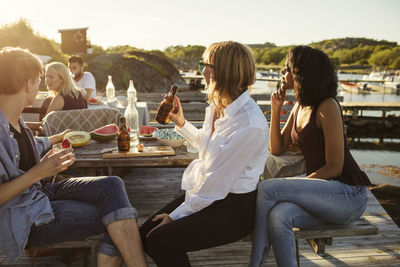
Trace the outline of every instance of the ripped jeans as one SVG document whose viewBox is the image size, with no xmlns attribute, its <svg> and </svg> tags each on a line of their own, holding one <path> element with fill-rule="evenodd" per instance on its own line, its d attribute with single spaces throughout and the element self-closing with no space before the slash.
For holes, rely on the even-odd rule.
<svg viewBox="0 0 400 267">
<path fill-rule="evenodd" d="M 112 222 L 125 219 L 138 218 L 138 214 L 136 209 L 132 207 L 127 195 L 123 180 L 115 175 L 109 177 L 92 177 L 72 178 L 64 180 L 60 182 L 47 184 L 44 191 L 50 200 L 51 205 L 55 216 L 55 219 L 49 223 L 38 226 L 32 225 L 28 243 L 30 245 L 46 245 L 68 241 L 82 240 L 87 237 L 105 232 L 104 238 L 100 245 L 98 252 L 110 256 L 120 256 L 119 252 L 106 230 L 106 226 Z"/>
<path fill-rule="evenodd" d="M 261 266 L 263 267 L 272 244 L 274 253 L 278 266 L 297 266 L 296 257 L 295 240 L 292 228 L 296 227 L 300 228 L 307 227 L 319 226 L 331 223 L 338 224 L 344 224 L 349 223 L 361 217 L 366 207 L 367 193 L 367 188 L 364 186 L 351 186 L 338 181 L 307 178 L 275 178 L 261 181 L 258 188 L 256 214 L 252 253 L 250 267 Z"/>
</svg>

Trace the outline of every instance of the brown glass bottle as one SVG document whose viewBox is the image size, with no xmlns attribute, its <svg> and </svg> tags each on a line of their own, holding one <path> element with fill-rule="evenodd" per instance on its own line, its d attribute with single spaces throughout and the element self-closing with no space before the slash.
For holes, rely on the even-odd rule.
<svg viewBox="0 0 400 267">
<path fill-rule="evenodd" d="M 126 123 L 126 119 L 125 117 L 121 117 L 119 123 L 118 143 L 118 150 L 121 151 L 129 151 L 130 149 L 130 137 L 129 133 L 127 129 Z"/>
<path fill-rule="evenodd" d="M 173 85 L 170 90 L 168 95 L 161 103 L 158 109 L 158 112 L 156 116 L 156 121 L 160 123 L 161 124 L 167 124 L 170 122 L 170 118 L 169 113 L 172 112 L 175 106 L 175 96 L 179 88 L 175 85 Z"/>
</svg>

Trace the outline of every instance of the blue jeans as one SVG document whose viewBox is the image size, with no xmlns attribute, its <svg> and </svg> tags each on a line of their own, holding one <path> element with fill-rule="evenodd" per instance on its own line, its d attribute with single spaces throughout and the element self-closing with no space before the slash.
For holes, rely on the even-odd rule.
<svg viewBox="0 0 400 267">
<path fill-rule="evenodd" d="M 44 191 L 49 198 L 52 206 L 55 217 L 50 223 L 38 226 L 32 226 L 28 244 L 31 245 L 46 245 L 68 241 L 81 240 L 87 237 L 102 233 L 106 233 L 99 248 L 99 253 L 111 256 L 120 256 L 118 250 L 106 231 L 106 226 L 110 223 L 119 220 L 132 218 L 137 219 L 138 215 L 137 210 L 132 207 L 127 195 L 123 180 L 115 176 L 110 177 L 97 177 L 75 178 L 67 179 L 60 182 L 47 184 Z"/>
<path fill-rule="evenodd" d="M 328 223 L 341 224 L 349 223 L 361 217 L 366 207 L 367 193 L 366 187 L 362 186 L 353 186 L 347 185 L 338 181 L 306 178 L 273 178 L 261 182 L 258 187 L 255 226 L 253 240 L 253 244 L 250 267 L 262 266 L 265 262 L 271 246 L 273 247 L 275 258 L 279 266 L 291 267 L 292 266 L 297 266 L 296 257 L 295 240 L 292 228 L 295 227 L 299 228 L 320 226 Z"/>
</svg>

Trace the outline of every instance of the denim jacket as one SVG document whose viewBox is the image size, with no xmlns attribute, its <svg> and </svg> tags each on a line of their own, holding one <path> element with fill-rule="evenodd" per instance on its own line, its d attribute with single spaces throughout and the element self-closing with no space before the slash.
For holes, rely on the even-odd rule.
<svg viewBox="0 0 400 267">
<path fill-rule="evenodd" d="M 21 254 L 27 243 L 32 224 L 39 225 L 50 222 L 55 218 L 48 198 L 42 191 L 40 182 L 37 182 L 25 190 L 19 195 L 0 206 L 0 250 L 7 255 L 10 260 L 16 260 Z M 4 183 L 8 182 L 24 173 L 19 167 L 20 154 L 17 142 L 13 134 L 10 130 L 10 124 L 0 109 L 0 183 Z M 33 137 L 32 132 L 28 129 L 27 133 L 32 145 L 35 156 L 35 162 L 39 163 L 41 153 L 50 147 L 50 143 L 48 138 Z M 27 128 L 21 116 L 20 123 L 26 130 Z"/>
</svg>

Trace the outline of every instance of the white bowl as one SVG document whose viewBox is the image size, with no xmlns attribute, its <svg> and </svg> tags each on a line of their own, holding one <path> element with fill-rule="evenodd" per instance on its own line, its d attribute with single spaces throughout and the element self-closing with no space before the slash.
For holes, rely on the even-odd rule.
<svg viewBox="0 0 400 267">
<path fill-rule="evenodd" d="M 171 128 L 168 128 L 164 129 L 157 129 L 157 130 L 153 132 L 153 136 L 157 138 L 157 140 L 163 144 L 163 145 L 175 147 L 184 145 L 185 139 L 182 135 L 181 135 L 172 129 Z"/>
<path fill-rule="evenodd" d="M 176 147 L 181 146 L 184 144 L 185 140 L 184 138 L 182 139 L 164 139 L 157 137 L 156 137 L 159 142 L 166 146 Z"/>
</svg>

